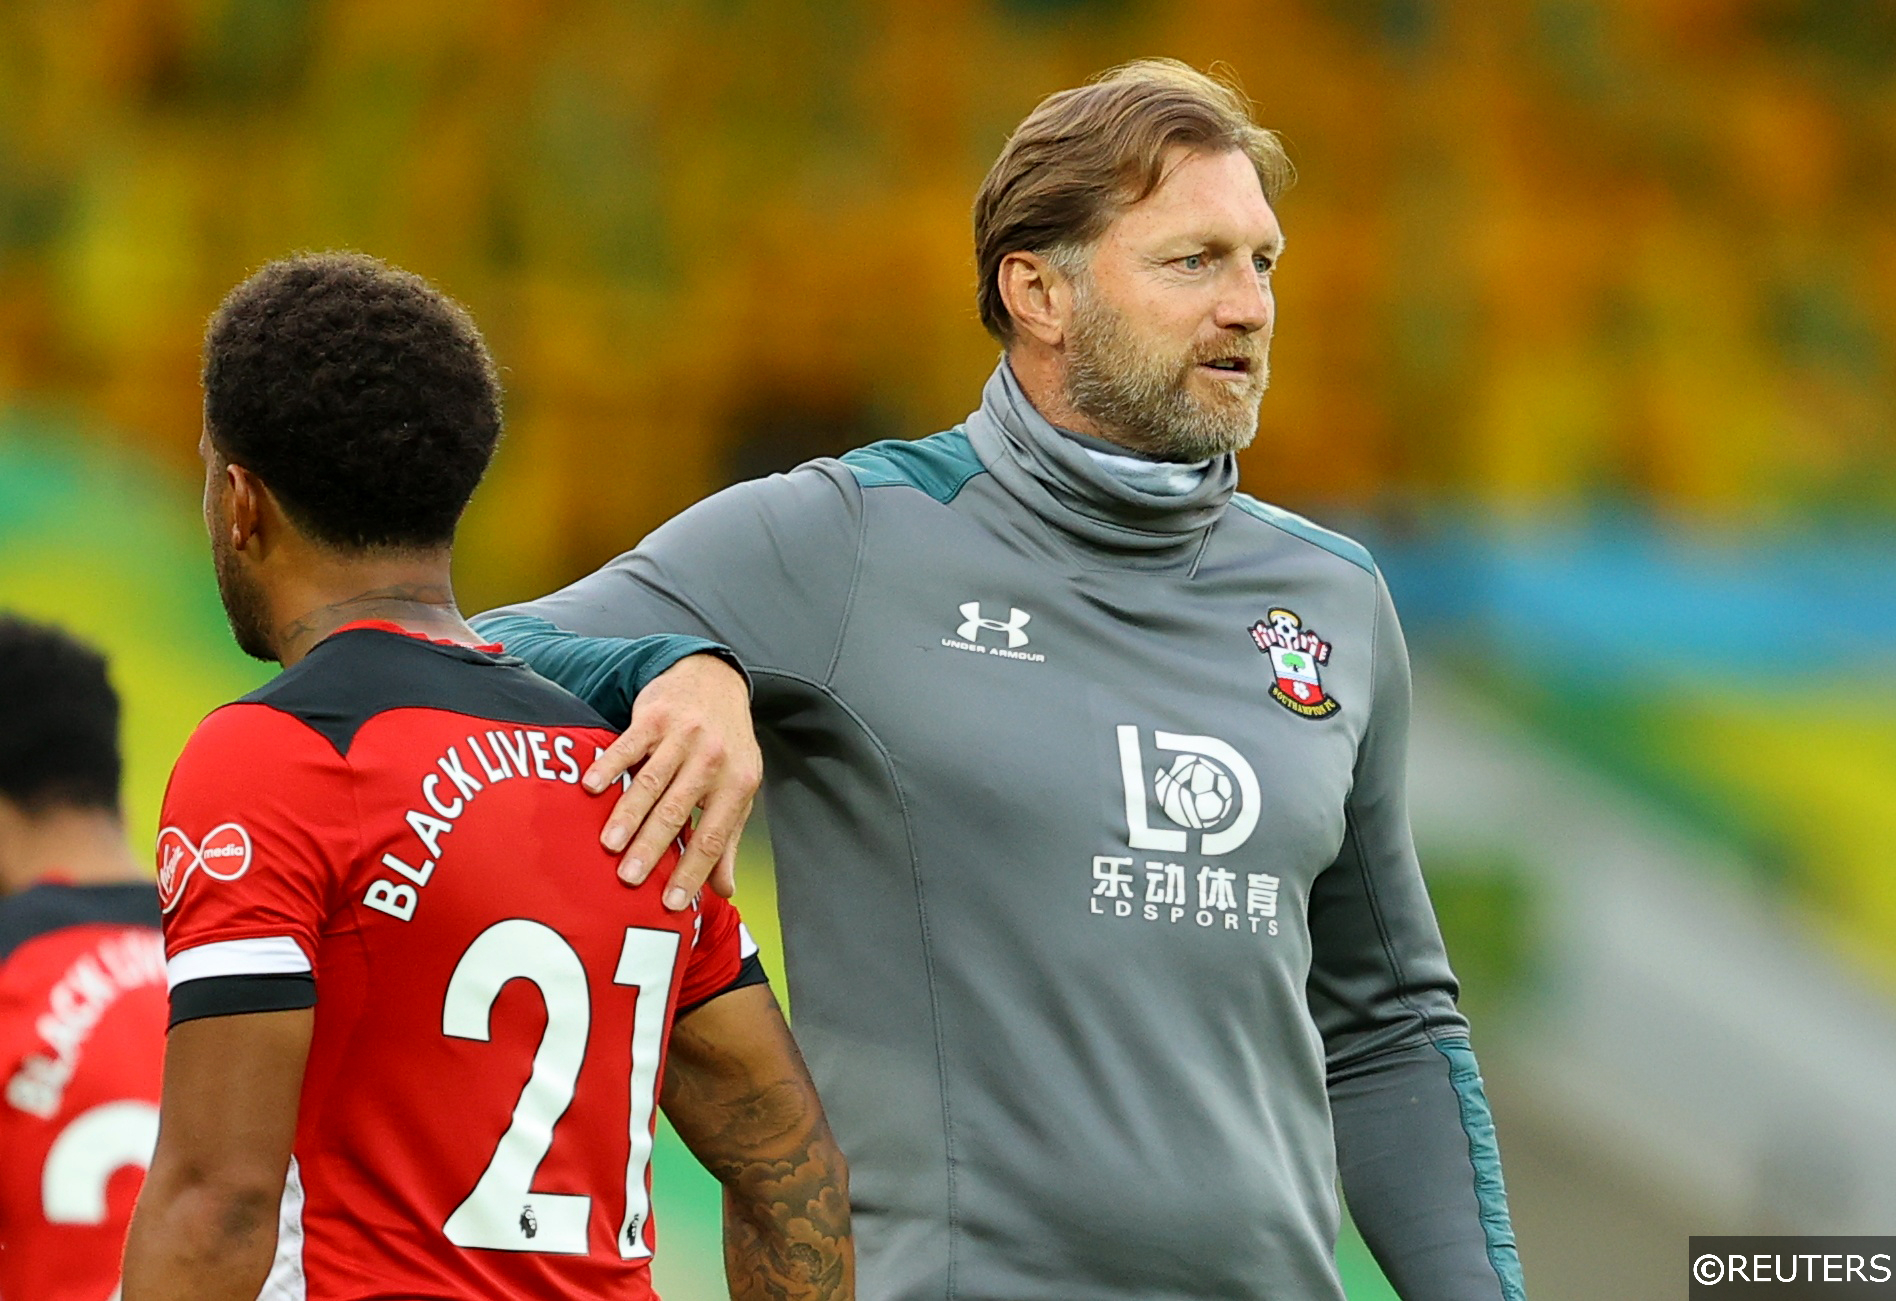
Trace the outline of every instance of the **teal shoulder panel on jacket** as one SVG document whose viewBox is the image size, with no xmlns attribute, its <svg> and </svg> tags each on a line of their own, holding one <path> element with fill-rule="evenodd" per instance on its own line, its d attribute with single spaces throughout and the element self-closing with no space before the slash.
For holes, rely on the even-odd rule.
<svg viewBox="0 0 1896 1301">
<path fill-rule="evenodd" d="M 1317 525 L 1303 517 L 1251 497 L 1243 493 L 1235 493 L 1231 504 L 1249 515 L 1335 555 L 1371 573 L 1375 574 L 1375 564 L 1368 550 L 1356 541 Z"/>
<path fill-rule="evenodd" d="M 959 427 L 918 440 L 884 440 L 845 454 L 841 459 L 863 487 L 906 486 L 917 488 L 942 503 L 950 502 L 968 481 L 985 471 L 963 428 Z"/>
</svg>

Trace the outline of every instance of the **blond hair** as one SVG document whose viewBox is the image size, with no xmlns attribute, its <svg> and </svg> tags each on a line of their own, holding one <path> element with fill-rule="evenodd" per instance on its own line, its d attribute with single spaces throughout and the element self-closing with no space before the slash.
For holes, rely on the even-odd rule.
<svg viewBox="0 0 1896 1301">
<path fill-rule="evenodd" d="M 974 204 L 975 249 L 979 276 L 978 301 L 982 323 L 999 341 L 1010 341 L 1014 325 L 1000 294 L 998 271 L 1004 256 L 1017 251 L 1033 252 L 1069 263 L 1098 237 L 1118 213 L 1148 196 L 1163 180 L 1167 154 L 1176 146 L 1208 151 L 1239 150 L 1252 161 L 1267 199 L 1274 202 L 1293 177 L 1293 169 L 1277 135 L 1252 121 L 1249 101 L 1235 84 L 1171 59 L 1142 59 L 1108 70 L 1084 85 L 1045 98 L 1014 131 L 982 183 Z"/>
</svg>

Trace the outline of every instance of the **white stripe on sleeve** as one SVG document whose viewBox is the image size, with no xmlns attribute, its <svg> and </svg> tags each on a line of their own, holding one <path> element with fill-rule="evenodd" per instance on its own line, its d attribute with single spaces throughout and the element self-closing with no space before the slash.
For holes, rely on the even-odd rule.
<svg viewBox="0 0 1896 1301">
<path fill-rule="evenodd" d="M 212 942 L 183 951 L 168 959 L 166 964 L 168 987 L 172 989 L 187 981 L 211 977 L 292 974 L 312 972 L 311 963 L 294 940 L 287 935 Z"/>
</svg>

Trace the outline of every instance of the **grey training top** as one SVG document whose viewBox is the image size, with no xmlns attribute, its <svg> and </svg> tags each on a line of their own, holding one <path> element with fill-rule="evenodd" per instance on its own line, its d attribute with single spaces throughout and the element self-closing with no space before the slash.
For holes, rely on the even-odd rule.
<svg viewBox="0 0 1896 1301">
<path fill-rule="evenodd" d="M 1406 1301 L 1515 1301 L 1523 1295 L 1488 1110 L 1408 827 L 1403 784 L 1410 683 L 1404 643 L 1382 578 L 1360 545 L 1238 494 L 1230 456 L 1185 495 L 1155 496 L 1115 477 L 1033 410 L 1003 363 L 965 426 L 915 442 L 887 442 L 715 494 L 575 586 L 477 623 L 557 681 L 585 685 L 609 718 L 627 710 L 600 670 L 624 637 L 662 629 L 729 644 L 753 674 L 796 1030 L 852 1168 L 862 1296 L 877 1301 L 1334 1300 L 1338 1173 L 1364 1235 Z"/>
</svg>

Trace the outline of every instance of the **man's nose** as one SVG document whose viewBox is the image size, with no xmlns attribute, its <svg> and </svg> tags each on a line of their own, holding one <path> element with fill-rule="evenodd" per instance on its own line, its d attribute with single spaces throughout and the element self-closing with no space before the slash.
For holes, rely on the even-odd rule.
<svg viewBox="0 0 1896 1301">
<path fill-rule="evenodd" d="M 1221 284 L 1214 322 L 1220 327 L 1240 329 L 1248 333 L 1269 329 L 1272 321 L 1274 302 L 1267 277 L 1257 275 L 1248 265 L 1241 264 L 1234 267 Z"/>
</svg>

